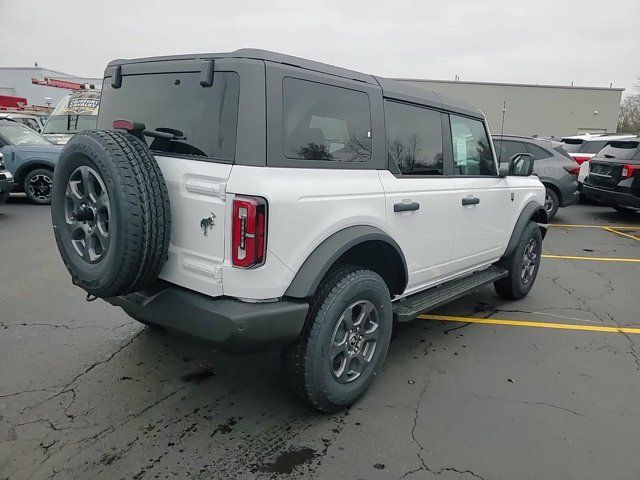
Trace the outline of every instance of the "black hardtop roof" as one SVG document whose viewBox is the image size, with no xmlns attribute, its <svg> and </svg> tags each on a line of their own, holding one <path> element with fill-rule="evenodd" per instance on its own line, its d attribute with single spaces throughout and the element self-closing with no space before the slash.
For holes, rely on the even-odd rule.
<svg viewBox="0 0 640 480">
<path fill-rule="evenodd" d="M 414 103 L 423 104 L 471 116 L 483 118 L 483 113 L 470 104 L 442 94 L 394 80 L 375 76 L 323 63 L 302 58 L 260 49 L 240 49 L 232 52 L 218 53 L 191 54 L 130 59 L 119 59 L 109 62 L 107 68 L 121 65 L 184 60 L 199 60 L 223 58 L 235 58 L 259 60 L 273 62 L 353 80 L 369 84 L 381 86 L 384 96 Z"/>
</svg>

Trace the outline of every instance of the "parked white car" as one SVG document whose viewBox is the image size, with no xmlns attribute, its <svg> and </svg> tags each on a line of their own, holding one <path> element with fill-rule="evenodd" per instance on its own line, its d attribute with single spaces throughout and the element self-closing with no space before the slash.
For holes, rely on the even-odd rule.
<svg viewBox="0 0 640 480">
<path fill-rule="evenodd" d="M 291 388 L 317 410 L 334 411 L 355 403 L 380 372 L 390 341 L 394 320 L 405 321 L 491 282 L 500 296 L 517 300 L 530 292 L 538 273 L 546 221 L 545 188 L 533 173 L 533 155 L 517 153 L 500 171 L 484 115 L 472 106 L 420 88 L 324 64 L 261 50 L 241 50 L 231 53 L 113 61 L 106 69 L 97 130 L 76 134 L 64 148 L 53 182 L 52 219 L 58 248 L 75 284 L 117 306 L 143 323 L 194 335 L 225 351 L 242 352 L 281 348 L 285 376 Z"/>
</svg>

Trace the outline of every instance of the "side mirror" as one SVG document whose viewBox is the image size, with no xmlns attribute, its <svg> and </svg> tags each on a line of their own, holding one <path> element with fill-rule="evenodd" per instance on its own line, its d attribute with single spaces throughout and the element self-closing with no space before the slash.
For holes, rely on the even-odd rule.
<svg viewBox="0 0 640 480">
<path fill-rule="evenodd" d="M 503 167 L 500 168 L 500 174 L 504 176 L 510 175 L 517 176 L 529 176 L 533 174 L 534 162 L 533 155 L 528 153 L 519 153 L 512 156 L 509 161 L 507 168 Z"/>
</svg>

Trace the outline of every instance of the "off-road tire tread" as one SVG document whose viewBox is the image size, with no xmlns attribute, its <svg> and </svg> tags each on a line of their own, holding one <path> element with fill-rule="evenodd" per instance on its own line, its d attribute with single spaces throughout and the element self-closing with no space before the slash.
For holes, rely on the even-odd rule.
<svg viewBox="0 0 640 480">
<path fill-rule="evenodd" d="M 63 254 L 62 257 L 72 277 L 73 282 L 97 297 L 109 297 L 127 294 L 140 290 L 156 278 L 167 256 L 171 229 L 171 216 L 168 191 L 160 170 L 151 152 L 135 137 L 127 133 L 113 130 L 91 130 L 77 134 L 74 138 L 82 136 L 91 136 L 109 152 L 109 160 L 113 165 L 114 182 L 123 198 L 122 218 L 118 219 L 122 232 L 124 256 L 117 277 L 110 284 L 98 289 L 83 284 L 82 280 L 74 271 Z M 59 251 L 64 251 L 56 234 Z M 61 156 L 65 155 L 64 149 Z"/>
<path fill-rule="evenodd" d="M 281 358 L 285 385 L 299 398 L 304 401 L 313 409 L 329 413 L 337 411 L 345 407 L 327 401 L 315 392 L 312 386 L 315 372 L 307 367 L 307 359 L 309 355 L 308 346 L 316 342 L 320 333 L 320 327 L 315 320 L 322 311 L 328 309 L 330 304 L 327 300 L 335 298 L 339 292 L 351 283 L 360 279 L 370 279 L 375 278 L 384 283 L 377 273 L 357 266 L 345 264 L 339 264 L 328 272 L 311 299 L 309 309 L 303 330 L 296 341 L 283 349 Z"/>
<path fill-rule="evenodd" d="M 540 232 L 540 227 L 536 222 L 530 221 L 524 230 L 518 245 L 511 255 L 501 260 L 498 264 L 509 271 L 509 275 L 493 283 L 496 291 L 502 298 L 509 299 L 520 299 L 527 295 L 529 291 L 523 293 L 520 287 L 520 280 L 518 275 L 520 274 L 521 260 L 526 243 L 536 229 Z M 541 231 L 538 238 L 541 243 Z M 536 277 L 539 272 L 539 266 L 536 272 Z"/>
</svg>

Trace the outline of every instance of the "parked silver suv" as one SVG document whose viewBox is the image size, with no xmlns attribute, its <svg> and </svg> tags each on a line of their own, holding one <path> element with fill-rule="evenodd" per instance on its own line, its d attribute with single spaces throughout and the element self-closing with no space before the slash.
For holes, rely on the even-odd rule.
<svg viewBox="0 0 640 480">
<path fill-rule="evenodd" d="M 559 207 L 564 207 L 575 204 L 579 201 L 579 197 L 577 177 L 580 166 L 562 147 L 562 143 L 550 140 L 522 136 L 502 135 L 493 135 L 493 140 L 496 151 L 496 155 L 501 165 L 506 165 L 514 154 L 521 153 L 531 153 L 534 158 L 534 173 L 537 174 L 546 189 L 545 206 L 549 220 L 555 216 Z"/>
</svg>

